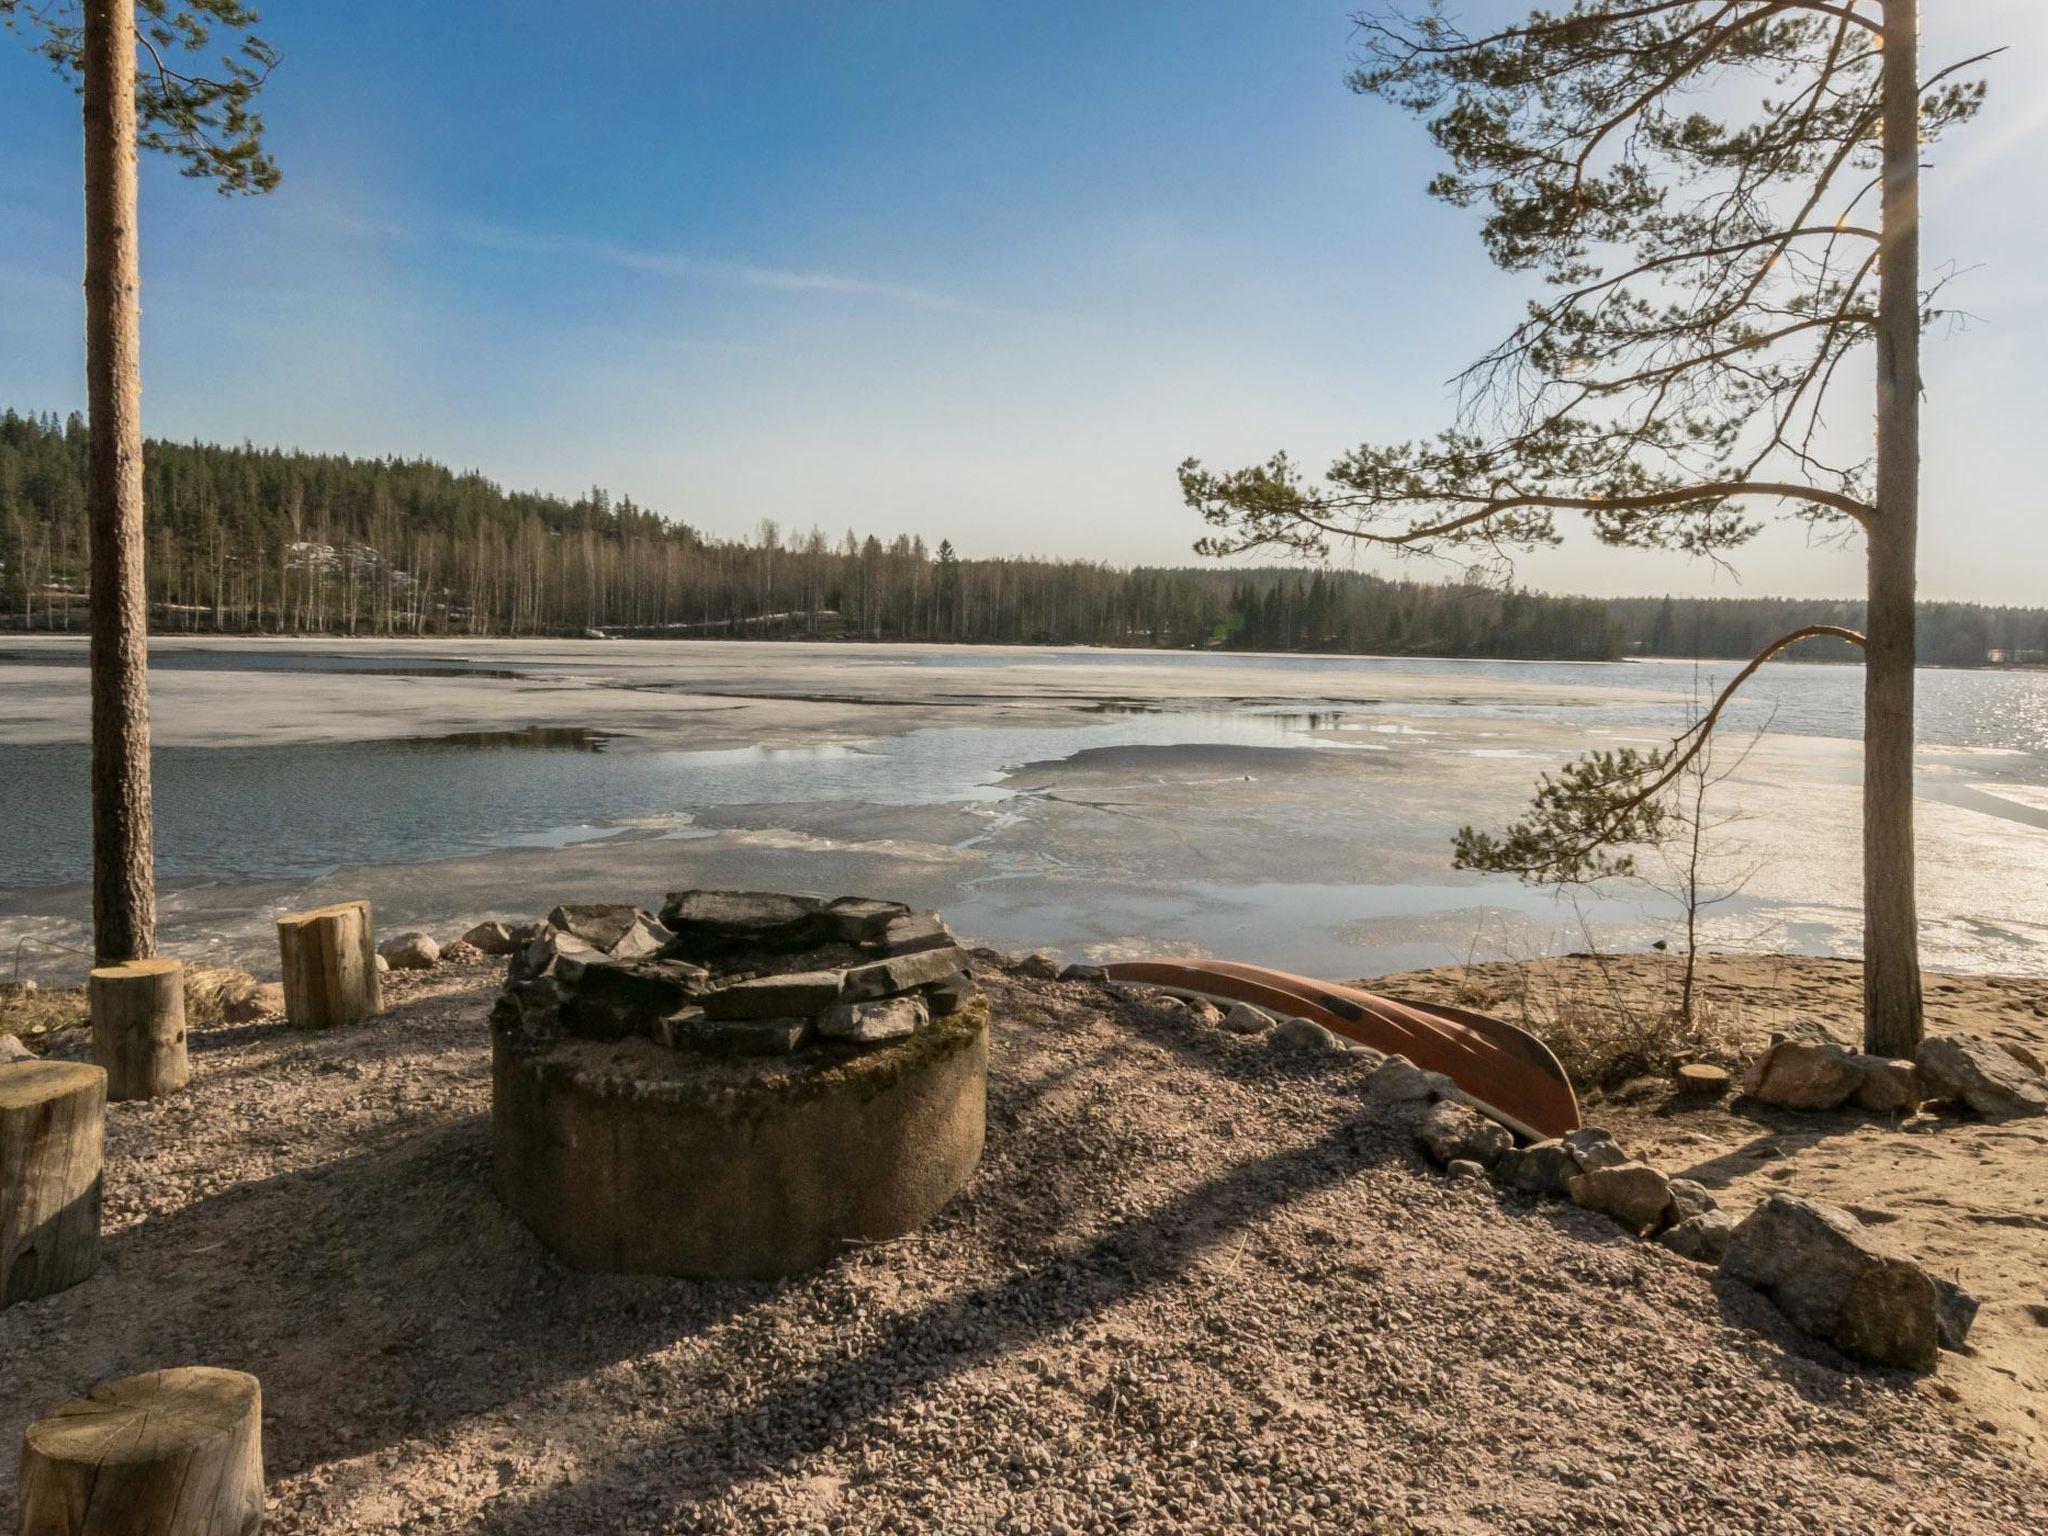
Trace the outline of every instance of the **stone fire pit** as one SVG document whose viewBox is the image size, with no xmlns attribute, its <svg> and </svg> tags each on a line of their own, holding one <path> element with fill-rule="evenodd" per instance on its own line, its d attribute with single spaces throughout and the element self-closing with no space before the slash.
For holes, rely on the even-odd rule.
<svg viewBox="0 0 2048 1536">
<path fill-rule="evenodd" d="M 514 956 L 494 1013 L 493 1148 L 498 1189 L 509 1206 L 553 1251 L 581 1269 L 701 1276 L 777 1276 L 819 1264 L 852 1243 L 897 1237 L 925 1223 L 973 1174 L 984 1139 L 988 1015 L 960 949 L 938 916 L 886 901 L 694 890 L 671 893 L 657 918 L 632 906 L 558 907 Z"/>
</svg>

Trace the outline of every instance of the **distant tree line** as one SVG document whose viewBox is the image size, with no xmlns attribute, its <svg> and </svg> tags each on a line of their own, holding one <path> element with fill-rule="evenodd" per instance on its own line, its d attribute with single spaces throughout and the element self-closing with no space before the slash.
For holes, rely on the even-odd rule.
<svg viewBox="0 0 2048 1536">
<path fill-rule="evenodd" d="M 1762 599 L 1586 599 L 1451 582 L 1422 582 L 1299 567 L 1123 569 L 1088 561 L 964 558 L 911 536 L 791 534 L 765 522 L 749 540 L 717 540 L 602 489 L 574 499 L 512 491 L 432 462 L 150 441 L 145 454 L 151 619 L 158 632 L 558 635 L 589 632 L 880 639 L 1600 660 L 1628 655 L 1743 656 L 1816 604 Z M 0 627 L 82 630 L 88 609 L 85 506 L 88 441 L 82 420 L 0 412 Z M 1940 604 L 1925 608 L 1921 647 L 1927 661 L 1980 665 L 1992 649 L 2037 658 L 2048 649 L 2048 612 Z M 1842 623 L 1858 623 L 1861 604 L 1841 603 Z"/>
</svg>

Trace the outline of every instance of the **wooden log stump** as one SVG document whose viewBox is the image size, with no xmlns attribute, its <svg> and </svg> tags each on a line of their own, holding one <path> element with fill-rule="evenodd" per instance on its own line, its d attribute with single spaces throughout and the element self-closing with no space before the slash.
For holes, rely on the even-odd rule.
<svg viewBox="0 0 2048 1536">
<path fill-rule="evenodd" d="M 371 904 L 367 901 L 352 901 L 279 918 L 278 927 L 287 1018 L 297 1028 L 324 1029 L 355 1023 L 382 1010 Z"/>
<path fill-rule="evenodd" d="M 22 1536 L 248 1536 L 262 1528 L 263 1488 L 260 1386 L 255 1376 L 204 1366 L 155 1371 L 102 1385 L 31 1424 L 24 1438 L 18 1491 Z"/>
<path fill-rule="evenodd" d="M 80 1063 L 37 1061 L 0 1067 L 0 1308 L 60 1291 L 87 1279 L 95 1266 L 99 1239 L 103 1129 L 107 1077 L 100 1067 Z"/>
<path fill-rule="evenodd" d="M 177 1091 L 189 1081 L 182 963 L 167 959 L 143 959 L 95 969 L 90 974 L 89 993 L 95 1060 L 107 1072 L 107 1097 L 112 1100 L 147 1099 Z"/>
</svg>

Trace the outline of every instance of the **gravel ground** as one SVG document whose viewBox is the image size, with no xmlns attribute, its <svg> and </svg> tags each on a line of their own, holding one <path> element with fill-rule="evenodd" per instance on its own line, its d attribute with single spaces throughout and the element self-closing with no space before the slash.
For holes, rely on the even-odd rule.
<svg viewBox="0 0 2048 1536">
<path fill-rule="evenodd" d="M 565 1271 L 501 1210 L 489 1188 L 486 1010 L 496 968 L 458 965 L 392 981 L 392 1009 L 371 1026 L 310 1038 L 271 1022 L 194 1032 L 194 1086 L 179 1098 L 109 1110 L 106 1242 L 100 1274 L 74 1291 L 0 1313 L 0 1438 L 96 1380 L 183 1362 L 253 1370 L 264 1383 L 272 1532 L 1092 1531 L 1628 1531 L 2021 1530 L 2048 1525 L 2048 1488 L 1942 1409 L 1930 1383 L 1855 1370 L 1784 1328 L 1766 1304 L 1586 1213 L 1442 1179 L 1419 1164 L 1400 1119 L 1363 1106 L 1350 1058 L 1281 1052 L 1082 985 L 986 978 L 996 1009 L 988 1153 L 970 1189 L 927 1231 L 776 1285 L 595 1277 Z"/>
</svg>

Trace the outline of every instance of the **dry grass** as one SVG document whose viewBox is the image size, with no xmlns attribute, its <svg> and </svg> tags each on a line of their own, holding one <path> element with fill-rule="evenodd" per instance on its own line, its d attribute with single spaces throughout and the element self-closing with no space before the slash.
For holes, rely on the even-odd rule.
<svg viewBox="0 0 2048 1536">
<path fill-rule="evenodd" d="M 1468 971 L 1458 985 L 1458 1003 L 1500 1017 L 1529 1031 L 1547 1044 L 1574 1082 L 1586 1088 L 1608 1088 L 1640 1075 L 1666 1075 L 1678 1064 L 1691 1061 L 1737 1062 L 1745 1024 L 1739 1007 L 1722 998 L 1695 996 L 1689 1017 L 1682 1003 L 1679 964 L 1674 960 L 1667 982 L 1646 993 L 1638 975 L 1627 975 L 1602 963 L 1602 956 L 1580 957 L 1590 963 L 1568 969 L 1542 964 Z"/>
<path fill-rule="evenodd" d="M 0 986 L 0 1034 L 14 1034 L 33 1050 L 42 1053 L 54 1037 L 67 1030 L 88 1027 L 91 1018 L 86 988 L 56 988 L 6 983 Z M 219 1023 L 228 1005 L 250 993 L 257 983 L 246 971 L 191 964 L 185 972 L 185 1001 L 188 1024 Z"/>
</svg>

